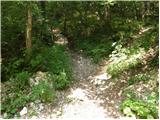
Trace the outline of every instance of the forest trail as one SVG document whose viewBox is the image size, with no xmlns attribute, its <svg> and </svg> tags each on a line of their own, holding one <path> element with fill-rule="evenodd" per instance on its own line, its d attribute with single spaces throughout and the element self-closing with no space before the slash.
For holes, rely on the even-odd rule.
<svg viewBox="0 0 160 120">
<path fill-rule="evenodd" d="M 119 118 L 124 118 L 120 111 L 120 105 L 122 102 L 123 98 L 122 93 L 124 89 L 127 85 L 127 81 L 126 81 L 128 76 L 123 76 L 119 79 L 118 80 L 114 79 L 113 80 L 109 74 L 108 75 L 106 70 L 106 66 L 110 64 L 107 60 L 103 60 L 98 64 L 93 63 L 91 58 L 87 57 L 82 54 L 82 51 L 78 52 L 72 51 L 74 50 L 67 49 L 66 51 L 69 55 L 71 59 L 71 65 L 73 73 L 73 80 L 71 83 L 69 88 L 65 90 L 62 90 L 56 91 L 56 97 L 53 103 L 48 104 L 37 101 L 29 103 L 27 107 L 27 114 L 23 116 L 20 117 L 23 118 L 42 118 L 62 120 L 69 119 L 92 119 L 92 120 L 96 119 Z M 58 36 L 56 41 L 54 42 L 57 44 L 62 44 L 60 45 L 66 44 L 68 43 L 67 38 L 58 32 L 55 36 Z"/>
<path fill-rule="evenodd" d="M 71 119 L 99 119 L 114 118 L 118 118 L 123 117 L 120 112 L 119 110 L 120 102 L 122 98 L 121 95 L 123 86 L 125 81 L 113 82 L 113 81 L 110 76 L 106 73 L 106 65 L 109 64 L 105 61 L 98 65 L 93 63 L 91 59 L 86 57 L 79 53 L 74 52 L 70 50 L 67 50 L 71 58 L 71 64 L 73 71 L 73 77 L 74 79 L 68 89 L 64 91 L 58 91 L 56 96 L 57 96 L 55 102 L 51 104 L 45 105 L 41 103 L 38 108 L 42 108 L 42 110 L 35 116 L 30 117 L 33 118 L 53 118 L 62 120 L 70 118 Z M 59 38 L 60 42 L 56 41 L 57 44 L 61 43 L 59 44 L 67 43 L 65 40 L 68 40 L 64 37 Z M 56 35 L 59 36 L 63 36 L 61 35 Z"/>
<path fill-rule="evenodd" d="M 70 119 L 74 120 L 78 119 L 95 120 L 100 119 L 104 120 L 109 119 L 159 119 L 159 73 L 159 47 L 158 43 L 159 19 L 159 8 L 158 1 L 141 1 L 143 2 L 134 1 L 126 2 L 109 0 L 103 1 L 76 2 L 63 2 L 59 1 L 53 2 L 46 0 L 47 1 L 27 2 L 2 2 L 2 55 L 0 59 L 2 79 L 0 83 L 1 105 L 1 113 L 0 118 L 5 119 L 44 119 L 63 120 Z"/>
<path fill-rule="evenodd" d="M 61 120 L 70 119 L 91 119 L 93 120 L 111 118 L 119 118 L 123 117 L 119 111 L 119 107 L 121 99 L 121 92 L 122 87 L 121 82 L 111 82 L 114 80 L 110 79 L 110 77 L 106 72 L 105 67 L 107 63 L 103 62 L 103 64 L 99 65 L 92 63 L 91 59 L 83 56 L 83 55 L 74 52 L 69 50 L 70 51 L 68 51 L 71 57 L 72 66 L 74 79 L 68 89 L 60 91 L 57 91 L 56 95 L 57 97 L 54 103 L 48 104 L 41 103 L 37 103 L 37 105 L 33 103 L 30 103 L 30 105 L 31 109 L 35 107 L 36 111 L 36 115 L 30 117 L 24 116 L 24 118 L 44 118 Z"/>
</svg>

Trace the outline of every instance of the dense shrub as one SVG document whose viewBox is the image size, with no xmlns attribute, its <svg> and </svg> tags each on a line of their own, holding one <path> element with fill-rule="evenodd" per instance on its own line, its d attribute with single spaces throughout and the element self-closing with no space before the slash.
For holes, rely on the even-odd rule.
<svg viewBox="0 0 160 120">
<path fill-rule="evenodd" d="M 131 85 L 135 83 L 141 81 L 145 81 L 143 82 L 147 81 L 146 82 L 150 80 L 151 80 L 151 76 L 147 74 L 138 74 L 134 76 L 133 76 L 128 79 L 128 84 Z"/>
<path fill-rule="evenodd" d="M 6 114 L 5 117 L 6 118 L 13 118 L 15 114 L 18 115 L 19 115 L 19 111 L 30 101 L 30 96 L 27 94 L 23 92 L 25 91 L 18 91 L 14 93 L 8 93 L 11 94 L 4 97 L 6 98 L 2 98 L 6 100 L 2 102 L 1 107 L 1 111 L 2 115 L 4 113 Z"/>
<path fill-rule="evenodd" d="M 43 102 L 53 102 L 55 97 L 55 93 L 53 87 L 51 87 L 49 83 L 44 81 L 41 81 L 40 83 L 32 88 L 32 95 L 31 93 L 30 98 L 33 102 L 34 101 L 38 99 L 42 101 Z"/>
<path fill-rule="evenodd" d="M 63 89 L 69 86 L 70 81 L 72 77 L 70 65 L 69 55 L 65 52 L 65 47 L 63 46 L 44 46 L 40 48 L 42 49 L 33 48 L 33 56 L 30 62 L 24 63 L 24 58 L 18 59 L 18 58 L 11 60 L 7 65 L 6 63 L 3 67 L 6 74 L 8 73 L 7 77 L 9 81 L 12 86 L 7 94 L 13 94 L 13 96 L 3 96 L 3 105 L 1 108 L 2 114 L 7 114 L 6 118 L 11 118 L 16 114 L 18 115 L 19 111 L 28 103 L 32 101 L 39 100 L 41 100 L 41 102 L 53 102 L 56 96 L 55 93 L 55 89 Z M 49 73 L 45 80 L 40 81 L 40 83 L 32 88 L 30 89 L 27 88 L 27 85 L 29 85 L 29 79 L 33 73 L 34 74 L 37 70 L 45 71 Z M 27 93 L 25 90 L 26 88 L 28 91 Z M 32 92 L 29 95 L 28 92 Z"/>
<path fill-rule="evenodd" d="M 156 80 L 158 76 L 157 77 L 157 72 L 154 70 L 152 70 L 146 73 L 140 74 L 138 74 L 133 76 L 128 79 L 128 83 L 130 86 L 126 89 L 125 89 L 123 94 L 125 97 L 125 99 L 122 103 L 120 108 L 123 114 L 129 117 L 134 117 L 144 119 L 153 119 L 158 118 L 158 111 L 159 97 L 157 81 Z M 139 90 L 137 89 L 135 89 L 136 88 L 134 85 L 139 85 L 137 82 L 141 81 L 146 82 L 142 84 L 141 83 L 139 87 L 142 90 L 139 95 Z M 144 91 L 142 86 L 146 86 L 145 85 L 152 87 L 154 87 L 148 91 Z M 130 88 L 135 88 L 134 89 L 130 89 Z M 135 84 L 136 83 L 138 84 Z M 148 87 L 147 88 L 148 90 Z"/>
<path fill-rule="evenodd" d="M 55 88 L 56 89 L 63 89 L 69 86 L 69 81 L 67 76 L 64 70 L 62 73 L 61 71 L 58 75 L 54 75 L 53 78 L 53 85 Z"/>
<path fill-rule="evenodd" d="M 16 89 L 22 89 L 27 85 L 29 85 L 29 81 L 30 73 L 26 72 L 28 71 L 23 71 L 21 72 L 16 74 L 15 77 L 16 78 L 10 78 L 11 83 L 15 88 Z"/>
<path fill-rule="evenodd" d="M 145 119 L 148 118 L 146 119 L 151 119 L 158 118 L 158 108 L 157 104 L 154 103 L 155 98 L 153 98 L 154 100 L 153 99 L 151 103 L 151 100 L 146 102 L 147 101 L 143 101 L 135 99 L 127 99 L 124 101 L 123 102 L 121 106 L 121 109 L 123 113 L 124 114 L 129 117 L 137 117 L 143 119 L 141 118 Z"/>
<path fill-rule="evenodd" d="M 113 49 L 111 40 L 106 41 L 108 40 L 106 38 L 108 37 L 105 35 L 99 35 L 98 33 L 96 34 L 95 34 L 87 38 L 82 38 L 76 41 L 76 50 L 82 50 L 84 54 L 85 54 L 92 58 L 95 63 L 97 63 L 101 61 L 103 59 L 107 58 L 107 57 L 111 52 Z"/>
<path fill-rule="evenodd" d="M 122 45 L 117 45 L 115 48 L 115 49 L 110 56 L 110 61 L 112 62 L 108 65 L 107 66 L 107 72 L 113 76 L 111 77 L 115 77 L 117 76 L 121 73 L 129 69 L 131 69 L 135 67 L 141 63 L 142 61 L 140 59 L 143 54 L 144 54 L 144 50 L 143 49 L 139 49 L 138 53 L 131 54 L 129 50 L 130 49 L 122 48 Z"/>
<path fill-rule="evenodd" d="M 65 46 L 50 46 L 52 47 L 46 46 L 48 47 L 41 47 L 43 48 L 39 49 L 39 52 L 32 53 L 34 54 L 32 59 L 31 60 L 30 64 L 31 66 L 31 71 L 32 69 L 35 73 L 35 71 L 40 70 L 49 72 L 53 74 L 58 74 L 63 70 L 65 70 L 66 74 L 69 80 L 70 78 L 71 80 L 71 72 L 69 56 L 68 55 L 65 51 Z"/>
<path fill-rule="evenodd" d="M 3 75 L 2 77 L 2 81 L 6 81 L 10 79 L 10 77 L 15 77 L 16 73 L 18 73 L 22 71 L 24 64 L 24 59 L 20 58 L 17 58 L 15 57 L 11 59 L 6 61 L 2 61 L 2 67 L 1 65 L 2 71 L 1 71 Z"/>
</svg>

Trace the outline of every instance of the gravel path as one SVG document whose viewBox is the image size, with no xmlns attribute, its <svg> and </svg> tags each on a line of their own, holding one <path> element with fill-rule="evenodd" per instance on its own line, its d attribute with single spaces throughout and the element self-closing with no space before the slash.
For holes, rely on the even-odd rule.
<svg viewBox="0 0 160 120">
<path fill-rule="evenodd" d="M 122 87 L 124 83 L 118 82 L 112 82 L 109 75 L 106 74 L 105 68 L 105 64 L 101 65 L 102 66 L 93 64 L 89 58 L 85 58 L 85 57 L 81 55 L 70 51 L 69 53 L 70 53 L 72 60 L 72 65 L 74 73 L 73 74 L 74 80 L 71 84 L 70 86 L 71 87 L 66 90 L 61 91 L 57 91 L 57 96 L 56 100 L 52 103 L 47 105 L 47 104 L 40 103 L 40 101 L 36 101 L 35 103 L 30 103 L 27 108 L 28 111 L 26 115 L 22 116 L 22 118 L 50 118 L 59 120 L 72 119 L 90 119 L 94 120 L 112 118 L 117 118 L 124 117 L 120 114 L 119 109 L 119 105 L 121 98 L 121 92 L 122 92 L 120 88 Z"/>
<path fill-rule="evenodd" d="M 67 90 L 59 91 L 56 92 L 57 96 L 56 101 L 55 99 L 54 103 L 48 104 L 44 104 L 39 102 L 41 101 L 36 101 L 35 103 L 31 103 L 27 106 L 27 110 L 28 110 L 27 114 L 21 117 L 22 118 L 49 118 L 61 120 L 70 119 L 81 119 L 94 120 L 110 118 L 119 118 L 123 117 L 120 113 L 119 109 L 120 103 L 122 99 L 121 95 L 122 93 L 122 89 L 124 88 L 125 80 L 113 81 L 110 76 L 106 73 L 106 69 L 105 66 L 109 63 L 104 62 L 99 65 L 92 63 L 91 59 L 88 58 L 78 53 L 68 50 L 68 52 L 70 55 L 72 60 L 72 64 L 71 64 L 73 71 L 73 75 L 74 79 L 70 86 Z"/>
</svg>

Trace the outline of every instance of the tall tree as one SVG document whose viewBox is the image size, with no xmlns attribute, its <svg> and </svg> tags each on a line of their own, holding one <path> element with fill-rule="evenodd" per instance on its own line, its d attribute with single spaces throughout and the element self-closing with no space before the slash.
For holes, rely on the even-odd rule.
<svg viewBox="0 0 160 120">
<path fill-rule="evenodd" d="M 26 42 L 27 56 L 27 60 L 29 60 L 31 55 L 32 39 L 32 13 L 31 8 L 32 7 L 28 6 L 27 17 L 27 22 L 26 35 Z"/>
<path fill-rule="evenodd" d="M 45 22 L 46 18 L 46 11 L 45 13 L 46 7 L 46 1 L 40 1 L 41 11 L 42 18 L 42 22 L 41 35 L 43 41 L 45 41 L 46 37 L 46 26 Z"/>
</svg>

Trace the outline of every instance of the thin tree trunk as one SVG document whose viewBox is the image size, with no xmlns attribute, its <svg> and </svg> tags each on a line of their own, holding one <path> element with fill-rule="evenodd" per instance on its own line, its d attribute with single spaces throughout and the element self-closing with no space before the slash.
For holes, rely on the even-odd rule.
<svg viewBox="0 0 160 120">
<path fill-rule="evenodd" d="M 67 34 L 67 25 L 66 16 L 64 12 L 64 16 L 63 29 L 64 35 Z"/>
<path fill-rule="evenodd" d="M 104 23 L 107 31 L 111 29 L 111 23 L 110 25 L 111 18 L 110 13 L 110 9 L 109 5 L 105 5 L 104 8 Z"/>
<path fill-rule="evenodd" d="M 27 59 L 28 61 L 31 55 L 32 41 L 32 33 L 31 35 L 32 31 L 32 14 L 31 9 L 32 8 L 28 7 L 28 15 L 27 22 L 26 35 L 26 43 L 27 55 Z"/>
<path fill-rule="evenodd" d="M 138 20 L 139 16 L 138 17 L 138 12 L 136 4 L 136 2 L 133 2 L 134 6 L 135 18 L 135 20 Z"/>
<path fill-rule="evenodd" d="M 42 22 L 41 27 L 42 25 L 41 34 L 41 40 L 44 42 L 48 42 L 46 40 L 46 36 L 47 34 L 46 33 L 47 29 L 45 21 L 46 19 L 46 11 L 45 13 L 46 7 L 46 1 L 40 1 L 40 5 L 42 18 Z"/>
</svg>

